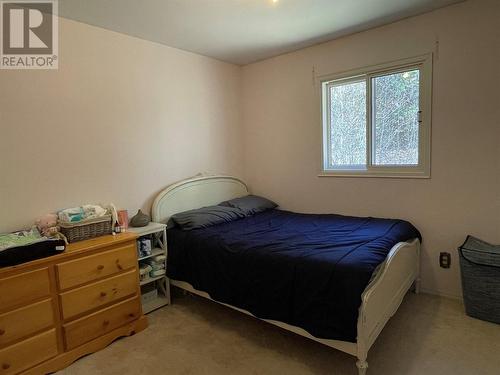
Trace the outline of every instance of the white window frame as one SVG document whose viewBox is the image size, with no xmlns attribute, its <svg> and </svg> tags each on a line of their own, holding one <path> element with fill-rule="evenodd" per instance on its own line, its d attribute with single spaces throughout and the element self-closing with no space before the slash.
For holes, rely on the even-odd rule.
<svg viewBox="0 0 500 375">
<path fill-rule="evenodd" d="M 422 178 L 430 178 L 431 144 L 431 132 L 432 80 L 432 54 L 420 56 L 334 74 L 322 75 L 317 78 L 321 107 L 321 135 L 322 139 L 321 168 L 319 176 L 364 177 Z M 372 113 L 372 78 L 410 69 L 419 69 L 420 86 L 419 99 L 419 165 L 404 166 L 394 165 L 396 166 L 372 165 L 373 154 Z M 344 166 L 340 168 L 330 168 L 328 155 L 330 139 L 330 124 L 329 105 L 330 87 L 336 84 L 350 82 L 357 82 L 365 80 L 367 91 L 366 103 L 367 159 L 366 167 L 352 166 Z"/>
</svg>

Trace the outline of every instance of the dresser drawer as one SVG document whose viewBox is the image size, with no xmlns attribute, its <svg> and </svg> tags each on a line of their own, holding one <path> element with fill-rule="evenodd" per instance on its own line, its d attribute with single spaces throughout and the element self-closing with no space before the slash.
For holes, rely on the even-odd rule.
<svg viewBox="0 0 500 375">
<path fill-rule="evenodd" d="M 131 295 L 135 294 L 137 290 L 138 280 L 136 268 L 125 273 L 100 281 L 60 294 L 64 320 L 77 315 Z"/>
<path fill-rule="evenodd" d="M 108 332 L 140 317 L 141 311 L 139 298 L 135 297 L 112 306 L 85 317 L 64 325 L 64 330 L 66 341 L 66 346 L 68 350 L 76 347 Z"/>
<path fill-rule="evenodd" d="M 16 374 L 40 363 L 58 354 L 56 333 L 55 328 L 51 330 L 43 333 L 0 350 L 0 375 Z"/>
<path fill-rule="evenodd" d="M 49 299 L 20 308 L 0 315 L 0 347 L 13 341 L 50 327 L 54 325 L 54 319 L 52 301 Z"/>
<path fill-rule="evenodd" d="M 0 279 L 0 311 L 6 311 L 16 307 L 46 296 L 50 295 L 49 277 L 48 268 L 44 268 L 37 270 L 24 273 L 14 276 L 8 278 Z"/>
<path fill-rule="evenodd" d="M 110 250 L 93 255 L 62 263 L 57 265 L 58 279 L 60 289 L 66 289 L 99 279 L 104 277 L 113 275 L 126 269 L 134 267 L 137 262 L 137 252 L 135 242 L 125 246 L 120 246 Z"/>
</svg>

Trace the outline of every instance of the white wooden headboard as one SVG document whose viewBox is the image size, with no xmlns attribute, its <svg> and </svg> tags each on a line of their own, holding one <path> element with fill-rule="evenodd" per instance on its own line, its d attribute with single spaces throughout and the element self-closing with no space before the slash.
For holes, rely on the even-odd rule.
<svg viewBox="0 0 500 375">
<path fill-rule="evenodd" d="M 152 220 L 155 222 L 166 223 L 173 214 L 189 210 L 217 204 L 223 201 L 247 195 L 249 194 L 246 184 L 241 180 L 235 177 L 216 175 L 191 178 L 172 184 L 159 193 L 155 199 L 152 206 Z"/>
</svg>

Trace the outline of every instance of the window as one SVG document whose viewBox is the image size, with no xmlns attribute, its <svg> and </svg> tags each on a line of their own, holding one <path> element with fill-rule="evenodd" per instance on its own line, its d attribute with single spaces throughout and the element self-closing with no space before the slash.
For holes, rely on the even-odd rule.
<svg viewBox="0 0 500 375">
<path fill-rule="evenodd" d="M 409 177 L 430 177 L 431 56 L 417 58 L 345 73 L 341 75 L 320 77 L 322 106 L 323 146 L 323 166 L 321 175 Z"/>
</svg>

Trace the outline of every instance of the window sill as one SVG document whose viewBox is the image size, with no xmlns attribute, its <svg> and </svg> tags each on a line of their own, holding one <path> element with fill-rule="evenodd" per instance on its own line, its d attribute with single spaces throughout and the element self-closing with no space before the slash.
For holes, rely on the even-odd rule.
<svg viewBox="0 0 500 375">
<path fill-rule="evenodd" d="M 388 172 L 384 173 L 376 172 L 344 171 L 323 171 L 318 174 L 318 177 L 350 177 L 361 178 L 365 177 L 370 178 L 383 178 L 422 179 L 430 179 L 430 173 L 424 173 L 426 172 L 418 173 L 419 172 L 404 173 Z"/>
</svg>

